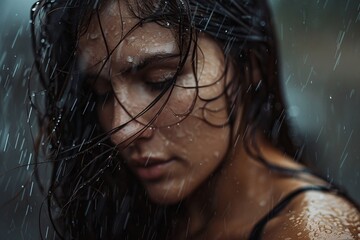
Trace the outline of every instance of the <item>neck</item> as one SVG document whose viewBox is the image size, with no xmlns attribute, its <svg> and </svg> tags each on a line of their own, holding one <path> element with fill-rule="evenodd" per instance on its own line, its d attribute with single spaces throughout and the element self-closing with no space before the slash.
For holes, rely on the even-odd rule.
<svg viewBox="0 0 360 240">
<path fill-rule="evenodd" d="M 239 143 L 232 157 L 224 161 L 222 166 L 192 195 L 183 202 L 183 214 L 178 218 L 179 225 L 175 226 L 176 229 L 187 229 L 187 235 L 192 236 L 208 230 L 210 225 L 216 228 L 218 226 L 225 226 L 237 228 L 241 226 L 245 232 L 252 227 L 273 205 L 273 200 L 279 198 L 283 192 L 277 192 L 275 186 L 279 186 L 279 179 L 277 175 L 251 157 L 244 149 L 243 143 Z M 299 166 L 287 159 L 262 139 L 258 141 L 260 152 L 268 158 L 273 163 L 296 168 Z M 223 228 L 218 231 L 225 231 Z"/>
</svg>

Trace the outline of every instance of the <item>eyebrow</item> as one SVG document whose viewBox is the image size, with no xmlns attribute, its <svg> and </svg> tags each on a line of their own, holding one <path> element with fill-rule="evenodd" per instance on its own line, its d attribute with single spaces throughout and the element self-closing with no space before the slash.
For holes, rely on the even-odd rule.
<svg viewBox="0 0 360 240">
<path fill-rule="evenodd" d="M 120 74 L 124 74 L 124 75 L 128 74 L 132 72 L 136 72 L 140 71 L 144 69 L 150 65 L 155 65 L 160 63 L 171 59 L 180 57 L 180 54 L 176 53 L 164 53 L 158 54 L 160 53 L 156 53 L 152 55 L 149 55 L 139 61 L 139 62 L 132 65 L 122 70 L 118 73 L 115 75 Z"/>
<path fill-rule="evenodd" d="M 133 72 L 138 72 L 144 69 L 150 65 L 155 65 L 171 59 L 174 59 L 181 56 L 180 54 L 176 53 L 154 53 L 154 54 L 146 56 L 137 63 L 133 64 L 130 66 L 116 73 L 115 75 L 126 75 Z M 88 79 L 96 79 L 103 78 L 99 72 L 95 73 L 87 72 L 88 73 L 85 72 L 84 76 Z"/>
</svg>

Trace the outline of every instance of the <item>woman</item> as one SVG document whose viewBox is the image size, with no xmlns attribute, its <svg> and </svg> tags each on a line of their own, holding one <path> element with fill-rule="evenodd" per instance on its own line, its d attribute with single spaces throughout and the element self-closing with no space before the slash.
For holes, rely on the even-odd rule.
<svg viewBox="0 0 360 240">
<path fill-rule="evenodd" d="M 35 4 L 32 10 L 33 41 L 39 75 L 47 94 L 44 108 L 39 107 L 41 132 L 38 143 L 53 166 L 48 196 L 50 218 L 59 237 L 66 239 L 316 239 L 357 239 L 360 233 L 359 211 L 332 186 L 295 161 L 299 156 L 299 150 L 291 143 L 279 80 L 276 44 L 269 10 L 265 1 L 167 1 L 105 0 L 101 1 L 83 0 L 43 0 Z"/>
</svg>

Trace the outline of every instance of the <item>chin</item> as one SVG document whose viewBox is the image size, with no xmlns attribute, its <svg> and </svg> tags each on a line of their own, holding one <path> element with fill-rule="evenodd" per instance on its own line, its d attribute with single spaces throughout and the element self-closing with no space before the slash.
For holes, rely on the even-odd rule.
<svg viewBox="0 0 360 240">
<path fill-rule="evenodd" d="M 158 189 L 158 187 L 153 187 L 145 186 L 145 189 L 148 197 L 151 201 L 152 202 L 159 205 L 173 205 L 179 203 L 189 195 L 184 192 L 184 189 L 179 189 L 178 187 L 174 187 L 170 189 L 166 189 L 162 188 L 163 189 Z"/>
</svg>

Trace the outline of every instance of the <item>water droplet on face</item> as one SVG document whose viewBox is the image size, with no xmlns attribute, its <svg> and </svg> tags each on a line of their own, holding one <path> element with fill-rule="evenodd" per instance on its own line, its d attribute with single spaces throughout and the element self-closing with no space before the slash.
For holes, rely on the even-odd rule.
<svg viewBox="0 0 360 240">
<path fill-rule="evenodd" d="M 89 36 L 90 39 L 93 40 L 97 38 L 98 38 L 99 35 L 95 33 L 91 33 Z"/>
<path fill-rule="evenodd" d="M 131 56 L 128 56 L 127 58 L 127 62 L 132 63 L 134 60 L 135 59 Z"/>
</svg>

